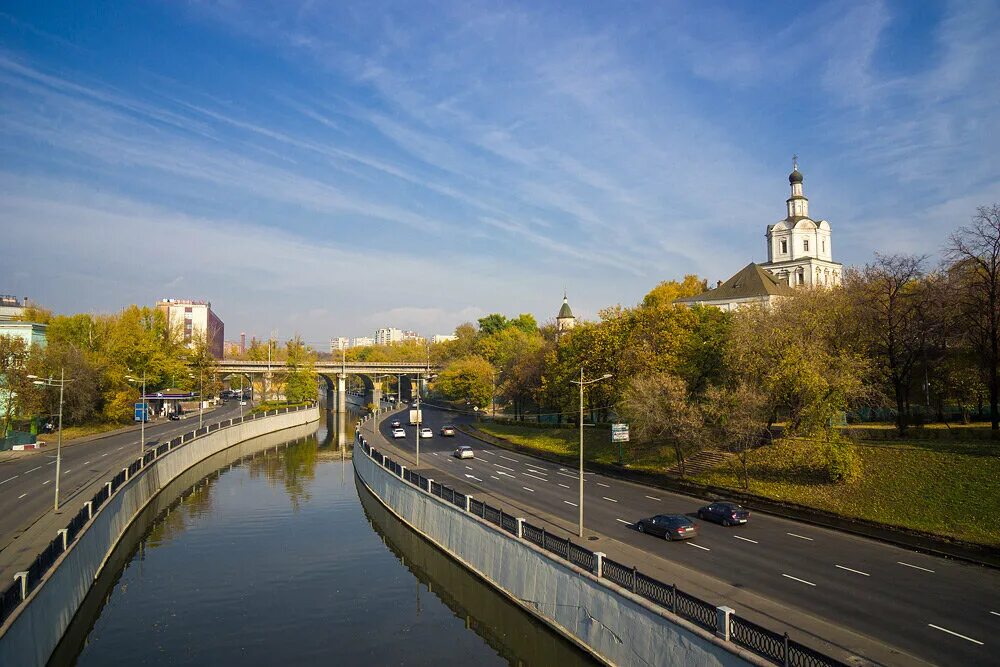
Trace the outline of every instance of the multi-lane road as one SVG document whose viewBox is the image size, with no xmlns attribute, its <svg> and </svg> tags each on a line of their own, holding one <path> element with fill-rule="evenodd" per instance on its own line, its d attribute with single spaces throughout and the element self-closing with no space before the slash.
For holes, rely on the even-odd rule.
<svg viewBox="0 0 1000 667">
<path fill-rule="evenodd" d="M 728 528 L 699 520 L 700 535 L 692 540 L 669 542 L 636 532 L 634 525 L 639 518 L 668 513 L 694 514 L 704 501 L 587 472 L 584 479 L 586 528 L 702 573 L 901 649 L 905 653 L 939 665 L 1000 665 L 1000 571 L 927 555 L 856 536 L 755 512 L 746 526 Z M 463 483 L 457 488 L 469 493 L 487 491 L 561 519 L 562 526 L 574 526 L 578 511 L 578 475 L 573 469 L 492 446 L 459 432 L 454 438 L 437 435 L 442 424 L 462 418 L 428 407 L 424 412 L 425 425 L 435 430 L 433 439 L 421 439 L 421 467 L 430 466 Z M 395 446 L 412 453 L 415 446 L 415 429 L 404 422 L 407 439 L 393 440 L 389 418 L 380 425 L 382 436 Z M 477 458 L 462 461 L 449 454 L 459 445 L 472 445 Z"/>
<path fill-rule="evenodd" d="M 50 445 L 43 450 L 0 463 L 0 571 L 11 565 L 4 557 L 4 550 L 23 532 L 42 516 L 53 509 L 56 459 L 55 434 L 44 438 Z M 77 493 L 97 480 L 106 479 L 136 459 L 139 454 L 140 431 L 136 430 L 118 433 L 86 442 L 62 447 L 60 498 L 62 503 L 69 502 Z M 197 428 L 199 418 L 195 415 L 183 420 L 148 424 L 145 430 L 146 448 L 153 447 L 181 434 Z M 239 413 L 240 407 L 236 401 L 232 401 L 204 415 L 205 423 L 219 421 Z"/>
</svg>

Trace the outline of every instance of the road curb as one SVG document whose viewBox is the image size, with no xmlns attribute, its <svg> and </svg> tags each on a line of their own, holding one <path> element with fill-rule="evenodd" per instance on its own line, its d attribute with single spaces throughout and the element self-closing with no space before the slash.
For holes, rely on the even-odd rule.
<svg viewBox="0 0 1000 667">
<path fill-rule="evenodd" d="M 755 511 L 868 538 L 935 556 L 949 558 L 1000 570 L 1000 548 L 944 538 L 940 536 L 865 520 L 852 518 L 795 504 L 782 502 L 752 494 L 644 473 L 607 465 L 587 462 L 584 469 L 603 474 L 609 477 L 699 498 L 712 500 L 722 498 L 735 500 Z M 482 442 L 559 464 L 574 463 L 567 459 L 531 449 L 481 432 L 473 425 L 457 425 L 465 434 Z"/>
</svg>

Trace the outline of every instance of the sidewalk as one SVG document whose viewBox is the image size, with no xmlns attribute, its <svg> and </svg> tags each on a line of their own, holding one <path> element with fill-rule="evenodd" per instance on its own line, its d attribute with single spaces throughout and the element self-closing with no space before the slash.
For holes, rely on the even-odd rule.
<svg viewBox="0 0 1000 667">
<path fill-rule="evenodd" d="M 875 639 L 836 625 L 797 607 L 777 602 L 622 542 L 596 531 L 588 530 L 582 540 L 576 534 L 576 526 L 563 519 L 505 496 L 477 488 L 439 469 L 424 465 L 416 466 L 414 455 L 398 448 L 383 437 L 376 427 L 377 438 L 370 440 L 376 447 L 409 468 L 496 507 L 541 526 L 563 538 L 568 538 L 594 551 L 601 551 L 618 562 L 640 565 L 643 572 L 664 582 L 673 582 L 686 592 L 713 603 L 733 605 L 741 616 L 778 632 L 787 632 L 795 639 L 853 665 L 879 665 L 883 664 L 924 666 L 931 664 Z M 361 429 L 366 439 L 371 438 L 371 423 L 367 421 Z"/>
</svg>

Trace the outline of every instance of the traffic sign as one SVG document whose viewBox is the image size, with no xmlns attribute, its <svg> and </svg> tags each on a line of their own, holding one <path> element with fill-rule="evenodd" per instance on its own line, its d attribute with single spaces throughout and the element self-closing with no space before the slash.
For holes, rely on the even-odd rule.
<svg viewBox="0 0 1000 667">
<path fill-rule="evenodd" d="M 628 424 L 622 423 L 617 423 L 611 425 L 612 442 L 629 442 L 629 428 Z"/>
<path fill-rule="evenodd" d="M 134 421 L 148 421 L 148 404 L 142 403 L 134 403 Z"/>
</svg>

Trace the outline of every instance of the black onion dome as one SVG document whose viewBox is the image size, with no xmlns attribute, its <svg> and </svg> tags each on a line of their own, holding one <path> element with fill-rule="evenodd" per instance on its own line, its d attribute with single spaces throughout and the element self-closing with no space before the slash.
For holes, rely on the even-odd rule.
<svg viewBox="0 0 1000 667">
<path fill-rule="evenodd" d="M 803 183 L 803 176 L 796 166 L 791 173 L 788 178 L 790 184 Z"/>
</svg>

